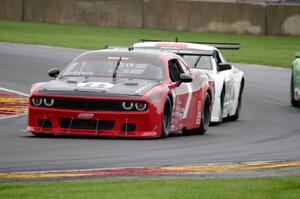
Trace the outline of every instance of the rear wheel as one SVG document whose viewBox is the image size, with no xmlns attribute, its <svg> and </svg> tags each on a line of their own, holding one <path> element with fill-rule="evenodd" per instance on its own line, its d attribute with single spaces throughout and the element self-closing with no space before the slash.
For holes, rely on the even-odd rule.
<svg viewBox="0 0 300 199">
<path fill-rule="evenodd" d="M 166 100 L 164 107 L 162 122 L 162 130 L 161 137 L 165 138 L 166 136 L 167 138 L 170 132 L 171 125 L 172 119 L 172 106 L 171 101 L 169 97 L 167 97 Z"/>
<path fill-rule="evenodd" d="M 210 110 L 211 104 L 211 99 L 209 94 L 207 93 L 205 97 L 204 106 L 201 116 L 201 121 L 200 126 L 198 130 L 198 133 L 201 135 L 205 134 L 205 133 L 207 130 L 209 126 L 211 118 L 211 108 Z"/>
<path fill-rule="evenodd" d="M 291 84 L 290 89 L 290 97 L 291 105 L 295 107 L 298 107 L 299 105 L 299 101 L 295 100 L 294 97 L 294 88 L 293 75 L 291 78 L 291 82 L 290 86 Z"/>
</svg>

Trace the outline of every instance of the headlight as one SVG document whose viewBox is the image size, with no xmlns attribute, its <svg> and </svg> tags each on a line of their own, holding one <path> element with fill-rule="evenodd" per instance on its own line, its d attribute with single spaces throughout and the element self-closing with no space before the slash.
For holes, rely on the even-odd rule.
<svg viewBox="0 0 300 199">
<path fill-rule="evenodd" d="M 45 105 L 45 106 L 49 107 L 53 105 L 54 103 L 54 99 L 52 98 L 45 98 L 43 101 Z"/>
<path fill-rule="evenodd" d="M 32 104 L 35 106 L 40 106 L 41 105 L 43 100 L 41 99 L 43 98 L 37 97 L 33 97 L 32 100 Z"/>
<path fill-rule="evenodd" d="M 139 111 L 144 111 L 146 109 L 147 105 L 145 102 L 136 102 L 135 104 L 135 108 Z"/>
<path fill-rule="evenodd" d="M 127 111 L 132 109 L 134 105 L 134 103 L 132 102 L 124 102 L 126 101 L 122 102 L 122 105 L 123 109 L 127 110 Z"/>
</svg>

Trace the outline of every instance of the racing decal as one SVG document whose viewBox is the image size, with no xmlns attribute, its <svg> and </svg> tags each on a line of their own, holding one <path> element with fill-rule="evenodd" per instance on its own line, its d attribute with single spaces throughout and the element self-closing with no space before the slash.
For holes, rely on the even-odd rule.
<svg viewBox="0 0 300 199">
<path fill-rule="evenodd" d="M 176 128 L 174 127 L 176 127 L 178 122 L 177 121 L 178 119 L 176 118 L 179 113 L 177 113 L 176 106 L 176 100 L 177 102 L 176 98 L 176 94 L 174 89 L 171 89 L 171 93 L 173 98 L 173 105 L 172 118 L 171 131 L 175 131 Z"/>
<path fill-rule="evenodd" d="M 187 84 L 188 94 L 188 96 L 184 111 L 182 119 L 183 118 L 184 120 L 187 116 L 187 115 L 190 105 L 192 97 L 193 90 L 192 89 L 191 84 Z"/>
<path fill-rule="evenodd" d="M 94 117 L 94 114 L 92 113 L 79 113 L 78 116 L 79 119 L 90 119 Z"/>
<path fill-rule="evenodd" d="M 78 83 L 76 86 L 76 87 L 85 88 L 97 89 L 102 90 L 108 90 L 113 87 L 114 87 L 114 85 L 110 83 L 104 82 L 80 82 L 82 83 Z"/>
<path fill-rule="evenodd" d="M 202 115 L 201 107 L 201 103 L 202 105 L 201 100 L 199 100 L 199 102 L 197 104 L 197 111 L 196 124 L 199 125 L 200 125 L 201 121 L 201 116 L 202 118 L 201 113 Z"/>
</svg>

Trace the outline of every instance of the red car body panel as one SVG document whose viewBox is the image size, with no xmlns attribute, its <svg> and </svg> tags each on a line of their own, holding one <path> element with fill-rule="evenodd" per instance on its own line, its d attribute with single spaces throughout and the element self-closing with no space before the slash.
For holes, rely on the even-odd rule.
<svg viewBox="0 0 300 199">
<path fill-rule="evenodd" d="M 120 137 L 143 137 L 147 138 L 154 137 L 160 137 L 162 133 L 162 124 L 164 107 L 167 96 L 172 99 L 173 106 L 171 132 L 178 133 L 184 129 L 192 129 L 200 127 L 201 114 L 204 104 L 203 99 L 208 92 L 214 100 L 214 83 L 211 78 L 206 75 L 195 70 L 190 69 L 183 59 L 179 56 L 171 53 L 152 52 L 164 63 L 163 69 L 165 72 L 164 80 L 156 84 L 150 83 L 145 86 L 138 88 L 138 90 L 147 90 L 143 94 L 135 96 L 130 94 L 126 95 L 107 95 L 95 94 L 89 94 L 85 95 L 72 94 L 78 88 L 71 89 L 67 92 L 50 92 L 52 89 L 45 89 L 45 85 L 52 85 L 48 87 L 55 85 L 67 84 L 58 78 L 48 83 L 38 83 L 33 85 L 31 91 L 28 118 L 28 125 L 27 130 L 32 133 L 44 134 L 69 135 L 111 136 Z M 91 103 L 103 101 L 115 104 L 122 101 L 139 102 L 145 102 L 147 105 L 147 109 L 143 111 L 109 110 L 92 110 L 82 108 L 81 103 Z M 170 81 L 168 63 L 169 59 L 179 59 L 185 65 L 185 69 L 194 80 L 190 83 L 182 83 L 177 87 L 177 82 Z M 54 98 L 55 102 L 66 100 L 65 106 L 71 106 L 74 101 L 79 103 L 81 108 L 75 108 L 35 106 L 32 102 L 33 97 L 38 97 L 42 99 Z M 127 80 L 120 79 L 120 84 L 125 85 L 130 81 L 136 81 L 134 85 L 139 84 L 139 80 Z M 101 54 L 102 51 L 111 52 L 115 55 L 117 50 L 101 50 L 92 52 Z"/>
</svg>

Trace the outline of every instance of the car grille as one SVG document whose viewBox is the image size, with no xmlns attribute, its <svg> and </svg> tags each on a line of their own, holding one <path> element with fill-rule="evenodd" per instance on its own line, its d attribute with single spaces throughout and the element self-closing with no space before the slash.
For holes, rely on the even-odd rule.
<svg viewBox="0 0 300 199">
<path fill-rule="evenodd" d="M 68 109 L 87 110 L 94 110 L 113 111 L 124 111 L 122 107 L 122 101 L 114 100 L 97 100 L 77 99 L 67 99 L 55 98 L 53 107 L 56 108 Z"/>
<path fill-rule="evenodd" d="M 115 122 L 112 120 L 94 120 L 78 119 L 64 118 L 60 118 L 59 120 L 59 124 L 61 128 L 81 129 L 98 130 L 109 130 L 113 129 L 114 125 Z"/>
</svg>

